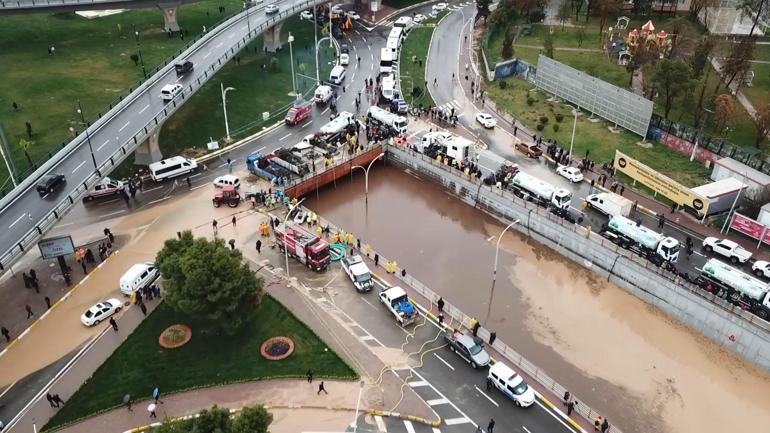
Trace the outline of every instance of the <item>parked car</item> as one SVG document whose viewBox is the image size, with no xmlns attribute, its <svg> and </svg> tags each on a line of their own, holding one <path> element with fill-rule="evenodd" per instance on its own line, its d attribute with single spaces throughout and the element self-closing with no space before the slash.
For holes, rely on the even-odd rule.
<svg viewBox="0 0 770 433">
<path fill-rule="evenodd" d="M 359 14 L 357 12 L 353 11 L 348 11 L 344 14 L 349 17 L 350 17 L 351 20 L 358 20 L 361 18 Z"/>
<path fill-rule="evenodd" d="M 36 186 L 37 192 L 42 196 L 51 193 L 62 184 L 66 183 L 65 175 L 60 174 L 48 174 L 41 177 Z"/>
<path fill-rule="evenodd" d="M 313 20 L 313 15 L 312 11 L 308 10 L 304 10 L 300 15 L 301 20 L 302 19 L 309 20 Z"/>
<path fill-rule="evenodd" d="M 515 149 L 523 153 L 528 157 L 533 158 L 539 158 L 542 154 L 542 150 L 538 147 L 536 143 L 527 143 L 520 141 L 515 144 Z"/>
<path fill-rule="evenodd" d="M 349 65 L 349 54 L 345 53 L 341 53 L 340 56 L 339 61 L 340 65 L 345 66 Z"/>
<path fill-rule="evenodd" d="M 752 272 L 757 276 L 768 278 L 770 278 L 770 262 L 761 260 L 757 260 L 759 261 L 754 262 L 752 266 Z"/>
<path fill-rule="evenodd" d="M 427 18 L 425 15 L 421 14 L 417 14 L 413 17 L 413 21 L 418 24 L 424 22 Z"/>
<path fill-rule="evenodd" d="M 347 44 L 345 43 L 344 43 L 340 45 L 340 52 L 345 54 L 349 54 L 349 48 Z"/>
<path fill-rule="evenodd" d="M 490 114 L 481 112 L 476 115 L 476 121 L 483 125 L 486 128 L 494 128 L 496 125 L 496 121 Z"/>
<path fill-rule="evenodd" d="M 226 186 L 230 186 L 237 189 L 240 185 L 240 181 L 238 177 L 233 175 L 229 175 L 218 176 L 213 182 L 214 186 L 222 188 Z"/>
<path fill-rule="evenodd" d="M 751 258 L 752 253 L 748 251 L 733 241 L 726 239 L 720 239 L 713 237 L 706 237 L 703 242 L 703 247 L 706 252 L 719 254 L 729 259 L 733 263 L 746 263 Z"/>
<path fill-rule="evenodd" d="M 93 189 L 85 194 L 84 200 L 90 201 L 96 198 L 120 194 L 125 190 L 125 186 L 123 182 L 105 177 L 102 181 L 95 185 Z"/>
<path fill-rule="evenodd" d="M 336 4 L 331 7 L 331 12 L 335 14 L 343 14 L 344 12 L 341 5 L 337 4 Z"/>
<path fill-rule="evenodd" d="M 448 6 L 448 4 L 444 2 L 440 2 L 432 6 L 433 11 L 439 12 L 442 11 L 446 10 Z"/>
<path fill-rule="evenodd" d="M 279 8 L 278 5 L 274 4 L 270 4 L 265 7 L 265 11 L 266 15 L 270 15 L 275 14 L 279 12 Z"/>
<path fill-rule="evenodd" d="M 81 321 L 84 325 L 89 327 L 91 326 L 98 325 L 101 321 L 105 320 L 112 315 L 118 312 L 122 309 L 122 303 L 117 299 L 113 298 L 108 300 L 98 303 L 91 307 L 84 313 L 81 316 Z"/>
<path fill-rule="evenodd" d="M 571 182 L 576 183 L 582 182 L 584 177 L 579 169 L 571 166 L 561 165 L 556 170 L 557 173 Z"/>
</svg>

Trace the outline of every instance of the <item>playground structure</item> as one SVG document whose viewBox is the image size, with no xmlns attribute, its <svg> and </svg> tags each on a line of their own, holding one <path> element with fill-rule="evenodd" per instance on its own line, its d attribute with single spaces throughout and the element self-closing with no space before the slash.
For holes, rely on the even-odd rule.
<svg viewBox="0 0 770 433">
<path fill-rule="evenodd" d="M 622 16 L 617 19 L 616 26 L 608 28 L 609 38 L 609 43 L 605 48 L 609 55 L 616 59 L 618 65 L 625 66 L 629 64 L 639 48 L 656 51 L 661 59 L 671 50 L 672 42 L 668 34 L 663 29 L 657 32 L 651 19 L 641 27 L 641 30 L 634 29 L 627 31 L 630 18 Z"/>
</svg>

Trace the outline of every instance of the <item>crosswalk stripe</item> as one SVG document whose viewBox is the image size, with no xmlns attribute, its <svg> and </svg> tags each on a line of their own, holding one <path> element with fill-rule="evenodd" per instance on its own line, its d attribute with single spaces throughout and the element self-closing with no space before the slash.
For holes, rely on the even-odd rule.
<svg viewBox="0 0 770 433">
<path fill-rule="evenodd" d="M 449 402 L 449 400 L 444 398 L 442 398 L 438 399 L 428 400 L 427 403 L 428 404 L 431 406 L 439 405 L 444 404 L 448 404 Z"/>
<path fill-rule="evenodd" d="M 411 421 L 405 420 L 403 422 L 406 428 L 408 433 L 415 433 L 415 430 L 413 425 Z"/>
<path fill-rule="evenodd" d="M 361 337 L 360 336 L 360 340 L 364 341 L 373 340 L 376 338 L 370 335 L 366 335 Z"/>
<path fill-rule="evenodd" d="M 429 382 L 422 380 L 418 381 L 415 381 L 409 382 L 409 385 L 414 388 L 418 387 L 427 386 Z"/>
<path fill-rule="evenodd" d="M 374 417 L 377 425 L 378 431 L 386 433 L 387 429 L 383 419 L 382 416 L 377 415 Z"/>
<path fill-rule="evenodd" d="M 434 428 L 432 428 L 433 433 L 441 433 L 440 429 Z"/>
<path fill-rule="evenodd" d="M 459 417 L 461 418 L 457 418 L 445 419 L 445 421 L 444 421 L 446 425 L 455 425 L 459 424 L 470 423 L 469 419 L 465 417 Z"/>
</svg>

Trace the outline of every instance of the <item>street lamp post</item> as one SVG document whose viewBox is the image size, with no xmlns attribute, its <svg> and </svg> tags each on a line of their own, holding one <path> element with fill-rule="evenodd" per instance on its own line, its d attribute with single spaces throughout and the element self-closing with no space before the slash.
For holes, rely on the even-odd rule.
<svg viewBox="0 0 770 433">
<path fill-rule="evenodd" d="M 136 29 L 135 24 L 133 27 L 134 29 L 135 39 L 137 50 L 139 56 L 140 62 L 142 68 L 144 79 L 147 79 L 147 74 L 140 47 L 139 38 L 139 33 Z"/>
<path fill-rule="evenodd" d="M 228 123 L 226 104 L 226 93 L 231 90 L 235 90 L 235 88 L 230 87 L 224 88 L 223 83 L 220 83 L 221 91 L 223 106 L 224 118 L 226 130 L 226 142 L 231 142 L 232 140 L 230 136 L 229 124 Z"/>
<path fill-rule="evenodd" d="M 365 384 L 363 380 L 361 380 L 360 383 L 358 398 L 355 413 L 354 419 L 351 425 L 352 428 L 353 426 L 353 433 L 357 433 L 357 422 L 360 405 L 361 398 L 362 396 L 362 392 Z"/>
<path fill-rule="evenodd" d="M 362 166 L 357 165 L 353 166 L 351 170 L 357 168 L 364 170 L 365 174 L 365 201 L 368 205 L 368 179 L 369 171 L 374 162 L 381 158 L 386 154 L 382 153 L 379 155 L 370 162 L 366 168 Z"/>
<path fill-rule="evenodd" d="M 485 327 L 490 315 L 492 302 L 496 280 L 498 262 L 499 248 L 500 243 L 503 236 L 513 225 L 520 223 L 520 219 L 516 219 L 504 228 L 497 240 L 495 254 L 493 271 L 492 282 L 489 300 L 487 313 L 484 322 Z"/>
<path fill-rule="evenodd" d="M 318 25 L 316 11 L 316 6 L 314 3 L 313 8 L 313 13 L 314 35 L 314 39 L 315 43 L 314 47 L 315 55 L 316 77 L 316 86 L 320 86 L 319 62 L 318 49 L 318 40 L 317 29 Z"/>
<path fill-rule="evenodd" d="M 244 9 L 246 10 L 247 26 L 248 36 L 250 36 L 251 30 L 250 31 L 250 26 L 249 7 L 248 2 L 244 2 Z"/>
<path fill-rule="evenodd" d="M 78 99 L 78 107 L 77 111 L 80 116 L 82 122 L 84 126 L 87 138 L 87 141 L 95 170 L 100 174 L 98 169 L 98 165 L 96 161 L 91 142 L 90 138 L 90 134 L 88 130 L 88 125 L 84 117 L 82 110 L 81 102 Z"/>
<path fill-rule="evenodd" d="M 571 164 L 576 129 L 577 120 L 579 112 L 579 106 L 576 107 L 578 108 L 574 108 L 573 111 L 574 118 L 573 127 L 571 138 L 569 154 L 568 159 L 568 163 L 570 163 Z"/>
<path fill-rule="evenodd" d="M 285 261 L 287 277 L 290 277 L 288 255 L 287 241 L 288 233 L 288 224 L 289 216 L 293 210 L 301 204 L 305 199 L 305 198 L 300 199 L 295 205 L 289 207 L 286 217 L 284 219 L 284 238 L 283 240 L 285 256 Z"/>
<path fill-rule="evenodd" d="M 294 68 L 293 53 L 293 45 L 294 37 L 289 33 L 287 41 L 288 40 L 290 51 L 291 75 L 292 81 L 292 85 L 293 91 L 297 100 L 299 100 L 299 95 L 297 94 L 295 74 Z"/>
</svg>

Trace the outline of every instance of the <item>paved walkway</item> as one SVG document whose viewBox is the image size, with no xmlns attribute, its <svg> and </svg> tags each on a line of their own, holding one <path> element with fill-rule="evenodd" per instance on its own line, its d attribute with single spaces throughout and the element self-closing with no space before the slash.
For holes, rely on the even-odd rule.
<svg viewBox="0 0 770 433">
<path fill-rule="evenodd" d="M 747 112 L 752 118 L 756 117 L 756 109 L 751 102 L 743 93 L 738 87 L 738 80 L 734 80 L 730 87 L 731 92 L 735 95 L 737 99 Z M 721 69 L 721 64 L 720 60 L 715 57 L 710 58 L 711 63 L 714 68 L 718 73 Z M 723 80 L 725 79 L 723 76 Z"/>
<path fill-rule="evenodd" d="M 598 52 L 600 53 L 604 51 L 598 49 L 585 48 L 565 47 L 554 47 L 554 50 L 558 51 L 579 52 Z M 539 49 L 541 50 L 545 48 L 542 46 L 535 45 L 517 44 L 514 44 L 514 47 L 524 48 Z"/>
</svg>

